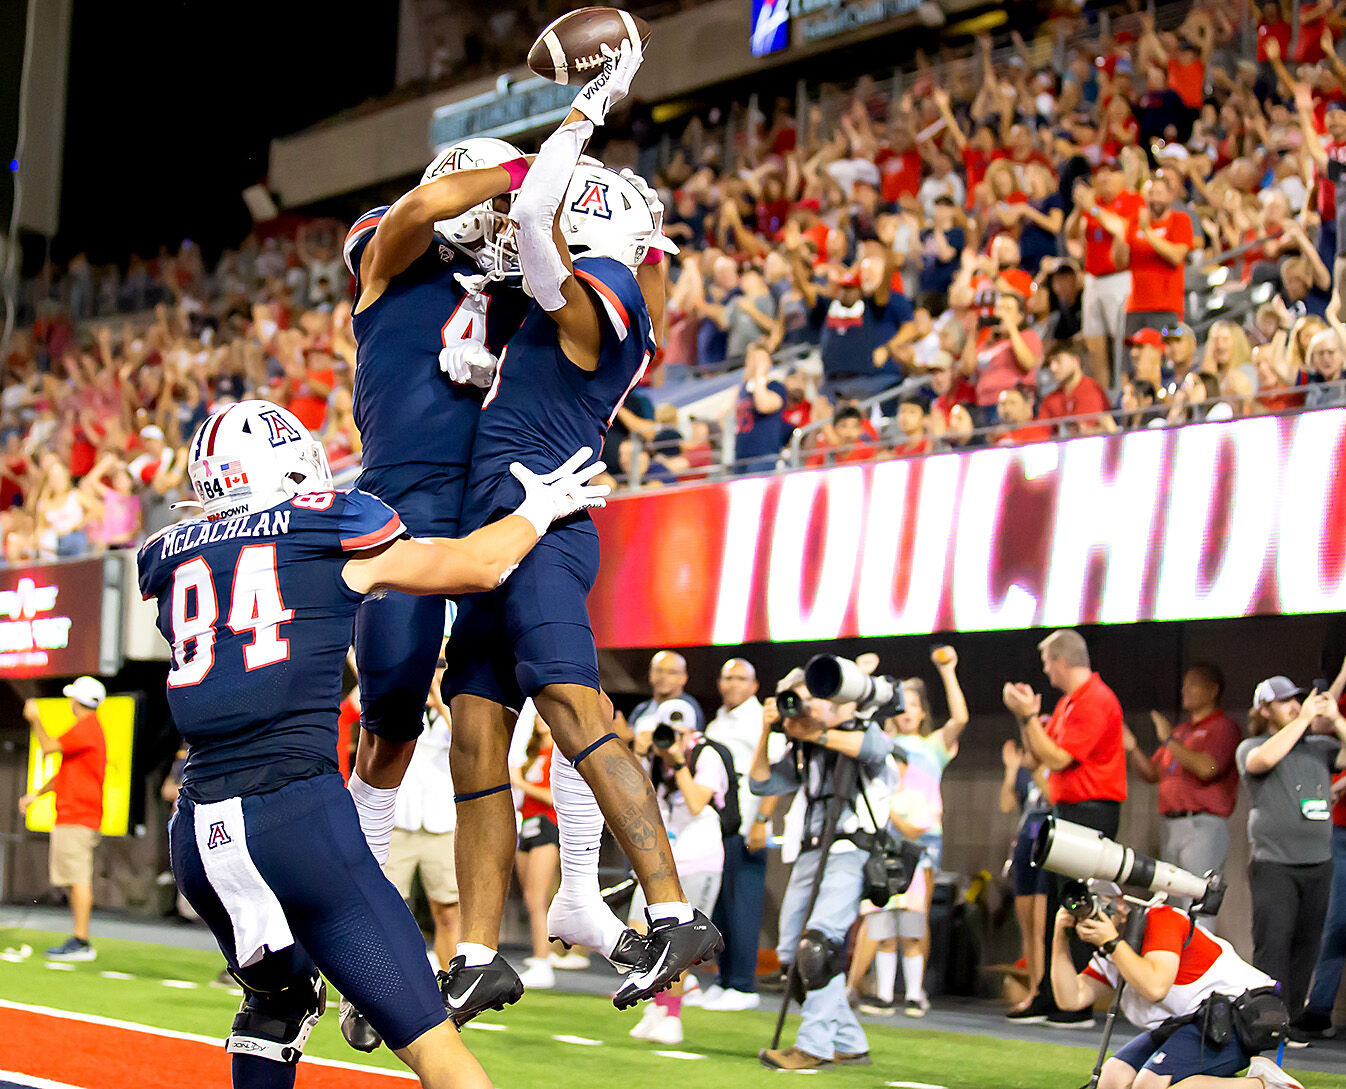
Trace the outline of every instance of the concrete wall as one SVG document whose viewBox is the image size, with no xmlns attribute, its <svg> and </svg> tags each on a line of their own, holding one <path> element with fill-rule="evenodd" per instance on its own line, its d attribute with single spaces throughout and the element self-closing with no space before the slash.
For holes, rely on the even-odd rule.
<svg viewBox="0 0 1346 1089">
<path fill-rule="evenodd" d="M 435 109 L 491 90 L 495 80 L 486 79 L 272 141 L 268 184 L 280 197 L 283 205 L 294 207 L 421 171 L 429 157 L 428 127 Z M 855 44 L 919 22 L 913 14 L 759 59 L 750 54 L 750 6 L 743 0 L 716 0 L 655 22 L 649 52 L 632 92 L 643 101 L 657 102 Z M 950 15 L 972 7 L 975 0 L 942 0 L 941 7 Z M 522 65 L 507 74 L 516 79 L 530 74 Z"/>
</svg>

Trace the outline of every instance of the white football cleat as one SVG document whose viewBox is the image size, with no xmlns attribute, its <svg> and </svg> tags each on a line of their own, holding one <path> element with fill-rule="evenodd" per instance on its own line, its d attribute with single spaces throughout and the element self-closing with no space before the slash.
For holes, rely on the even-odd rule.
<svg viewBox="0 0 1346 1089">
<path fill-rule="evenodd" d="M 526 989 L 551 989 L 555 987 L 555 978 L 553 969 L 546 958 L 528 957 L 525 961 L 525 970 L 518 976 Z"/>
<path fill-rule="evenodd" d="M 637 1039 L 648 1040 L 652 1039 L 651 1034 L 655 1026 L 665 1019 L 665 1009 L 651 1001 L 647 1005 L 641 1020 L 629 1032 L 630 1036 Z"/>
<path fill-rule="evenodd" d="M 1254 1056 L 1251 1061 L 1247 1076 L 1261 1080 L 1266 1089 L 1305 1089 L 1301 1083 L 1264 1056 Z"/>
<path fill-rule="evenodd" d="M 590 957 L 584 954 L 573 950 L 562 954 L 553 953 L 549 955 L 548 961 L 552 968 L 567 971 L 580 971 L 588 969 L 590 965 Z"/>
<path fill-rule="evenodd" d="M 682 1044 L 684 1037 L 681 1017 L 665 1015 L 662 1019 L 654 1024 L 645 1038 L 650 1042 L 666 1045 L 677 1045 Z"/>
<path fill-rule="evenodd" d="M 758 994 L 745 992 L 734 989 L 724 989 L 717 996 L 713 996 L 708 992 L 702 1004 L 703 1009 L 714 1012 L 733 1012 L 761 1008 L 761 998 Z"/>
</svg>

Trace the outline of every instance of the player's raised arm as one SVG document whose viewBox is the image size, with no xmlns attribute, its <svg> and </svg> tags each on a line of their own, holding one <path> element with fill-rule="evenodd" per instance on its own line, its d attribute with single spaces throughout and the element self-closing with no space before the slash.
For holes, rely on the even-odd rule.
<svg viewBox="0 0 1346 1089">
<path fill-rule="evenodd" d="M 617 52 L 603 46 L 607 59 L 600 74 L 583 87 L 563 124 L 543 143 L 514 204 L 512 216 L 518 224 L 517 240 L 521 270 L 536 301 L 550 314 L 561 332 L 560 347 L 569 359 L 584 370 L 596 369 L 602 336 L 598 315 L 591 298 L 573 275 L 569 250 L 558 223 L 563 198 L 584 146 L 598 124 L 602 124 L 610 107 L 624 97 L 643 58 L 640 43 L 626 38 Z"/>
<path fill-rule="evenodd" d="M 609 486 L 588 483 L 607 468 L 601 460 L 585 465 L 593 451 L 585 446 L 555 471 L 540 477 L 517 462 L 510 469 L 524 487 L 525 499 L 515 512 L 460 539 L 402 537 L 387 545 L 357 556 L 343 566 L 343 581 L 359 594 L 388 588 L 414 594 L 459 594 L 491 590 L 501 583 L 540 539 L 552 522 L 584 510 L 605 506 Z"/>
<path fill-rule="evenodd" d="M 384 213 L 361 257 L 360 266 L 361 296 L 357 303 L 358 310 L 381 295 L 390 279 L 405 271 L 432 243 L 435 222 L 455 218 L 477 205 L 519 188 L 528 167 L 524 156 L 497 166 L 453 171 L 424 182 L 405 194 Z"/>
</svg>

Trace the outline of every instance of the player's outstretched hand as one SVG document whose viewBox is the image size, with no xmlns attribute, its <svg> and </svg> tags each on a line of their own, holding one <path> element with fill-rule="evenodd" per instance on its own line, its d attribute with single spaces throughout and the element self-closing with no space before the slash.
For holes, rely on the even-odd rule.
<svg viewBox="0 0 1346 1089">
<path fill-rule="evenodd" d="M 532 521 L 540 536 L 551 523 L 583 510 L 604 507 L 611 488 L 605 484 L 590 484 L 592 478 L 606 471 L 605 463 L 598 461 L 585 465 L 594 452 L 588 447 L 583 447 L 560 467 L 544 475 L 537 474 L 518 462 L 511 464 L 510 471 L 524 488 L 525 498 L 517 512 Z"/>
<path fill-rule="evenodd" d="M 599 73 L 582 88 L 573 103 L 573 109 L 581 113 L 595 125 L 603 125 L 608 111 L 626 96 L 643 59 L 643 51 L 638 41 L 633 42 L 629 37 L 623 40 L 618 51 L 605 44 L 601 48 L 605 61 Z"/>
<path fill-rule="evenodd" d="M 439 367 L 454 383 L 471 385 L 484 389 L 489 388 L 494 379 L 498 362 L 495 356 L 482 345 L 471 340 L 445 346 L 439 353 Z"/>
</svg>

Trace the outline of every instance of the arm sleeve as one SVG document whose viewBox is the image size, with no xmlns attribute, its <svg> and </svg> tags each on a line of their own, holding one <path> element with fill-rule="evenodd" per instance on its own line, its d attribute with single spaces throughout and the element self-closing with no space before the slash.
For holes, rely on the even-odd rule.
<svg viewBox="0 0 1346 1089">
<path fill-rule="evenodd" d="M 1189 919 L 1177 910 L 1166 906 L 1160 906 L 1150 910 L 1146 919 L 1145 931 L 1141 952 L 1142 956 L 1155 951 L 1165 951 L 1180 956 L 1190 928 Z"/>
<path fill-rule="evenodd" d="M 1227 717 L 1220 721 L 1217 729 L 1210 731 L 1204 751 L 1215 762 L 1217 778 L 1227 773 L 1234 762 L 1235 752 L 1242 739 L 1237 726 Z"/>
<path fill-rule="evenodd" d="M 340 512 L 337 529 L 340 550 L 347 553 L 376 548 L 391 542 L 407 532 L 398 515 L 379 499 L 362 491 L 357 490 L 346 493 L 338 493 L 344 500 L 344 509 Z"/>
<path fill-rule="evenodd" d="M 1104 706 L 1092 702 L 1086 705 L 1070 708 L 1059 738 L 1055 739 L 1057 745 L 1068 753 L 1074 761 L 1081 763 L 1086 762 L 1102 742 L 1110 726 L 1111 718 Z"/>
<path fill-rule="evenodd" d="M 56 739 L 64 757 L 77 754 L 93 747 L 95 740 L 92 732 L 98 729 L 97 719 L 79 719 L 72 728 Z"/>
<path fill-rule="evenodd" d="M 343 244 L 343 258 L 349 272 L 358 279 L 358 272 L 364 248 L 372 238 L 379 222 L 391 206 L 381 206 L 367 212 L 357 219 L 349 231 Z"/>
<path fill-rule="evenodd" d="M 524 278 L 535 299 L 548 313 L 559 310 L 566 304 L 559 288 L 570 275 L 552 237 L 556 215 L 584 145 L 594 131 L 594 125 L 586 120 L 564 125 L 544 141 L 515 201 L 512 213 L 519 223 L 518 244 L 520 263 Z"/>
</svg>

